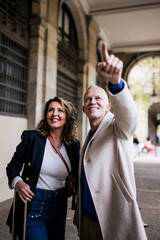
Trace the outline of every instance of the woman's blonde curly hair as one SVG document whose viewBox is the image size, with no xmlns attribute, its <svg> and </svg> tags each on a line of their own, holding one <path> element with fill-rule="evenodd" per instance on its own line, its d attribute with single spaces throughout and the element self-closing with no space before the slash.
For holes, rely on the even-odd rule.
<svg viewBox="0 0 160 240">
<path fill-rule="evenodd" d="M 63 129 L 62 134 L 62 141 L 65 145 L 69 145 L 74 142 L 78 139 L 78 126 L 77 122 L 75 118 L 77 111 L 72 103 L 59 97 L 55 97 L 52 99 L 50 99 L 46 102 L 44 110 L 43 118 L 39 123 L 36 128 L 36 131 L 42 136 L 48 136 L 50 129 L 47 122 L 47 114 L 50 103 L 55 102 L 59 102 L 63 107 L 66 114 L 66 122 Z"/>
</svg>

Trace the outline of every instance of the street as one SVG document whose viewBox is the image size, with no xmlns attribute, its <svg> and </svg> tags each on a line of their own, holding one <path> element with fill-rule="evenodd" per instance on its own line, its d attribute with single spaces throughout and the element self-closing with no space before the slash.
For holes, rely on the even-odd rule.
<svg viewBox="0 0 160 240">
<path fill-rule="evenodd" d="M 160 240 L 160 146 L 157 150 L 157 154 L 153 153 L 142 154 L 136 159 L 134 163 L 135 169 L 135 174 L 137 190 L 137 198 L 142 217 L 145 223 L 149 224 L 149 226 L 145 228 L 148 238 L 148 240 Z M 0 227 L 1 225 L 0 232 L 0 240 L 9 240 L 10 238 L 9 229 L 5 224 L 7 216 L 12 200 L 11 199 L 0 203 Z M 67 216 L 66 235 L 66 240 L 78 240 L 77 232 L 76 227 L 72 224 L 73 218 L 73 212 L 70 208 L 71 203 L 69 198 L 69 203 Z M 127 238 L 123 240 L 128 240 Z M 7 188 L 7 183 L 6 186 Z"/>
<path fill-rule="evenodd" d="M 137 190 L 137 199 L 142 216 L 143 220 L 145 223 L 149 224 L 149 226 L 145 228 L 148 238 L 148 240 L 160 240 L 160 147 L 157 148 L 157 153 L 154 152 L 145 154 L 141 154 L 139 158 L 134 162 L 135 170 L 135 174 Z"/>
</svg>

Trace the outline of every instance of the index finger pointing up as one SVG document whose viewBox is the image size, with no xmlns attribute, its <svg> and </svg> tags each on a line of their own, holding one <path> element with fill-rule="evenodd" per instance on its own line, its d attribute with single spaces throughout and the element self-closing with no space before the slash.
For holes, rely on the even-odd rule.
<svg viewBox="0 0 160 240">
<path fill-rule="evenodd" d="M 108 50 L 107 52 L 107 47 L 106 43 L 103 43 L 102 48 L 102 55 L 103 61 L 107 62 L 107 61 L 109 57 Z"/>
</svg>

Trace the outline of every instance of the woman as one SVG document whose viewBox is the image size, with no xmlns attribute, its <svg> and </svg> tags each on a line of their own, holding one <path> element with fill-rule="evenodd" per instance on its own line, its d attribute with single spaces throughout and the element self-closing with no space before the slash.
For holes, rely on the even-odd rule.
<svg viewBox="0 0 160 240">
<path fill-rule="evenodd" d="M 14 233 L 18 236 L 18 240 L 22 240 L 23 228 L 23 221 L 24 203 L 28 201 L 26 229 L 26 240 L 49 240 L 54 239 L 63 240 L 65 237 L 65 223 L 67 208 L 67 196 L 65 186 L 65 180 L 68 174 L 66 167 L 47 137 L 50 134 L 62 154 L 68 165 L 74 178 L 77 180 L 80 142 L 77 139 L 77 123 L 75 119 L 75 115 L 76 111 L 73 104 L 61 98 L 56 97 L 46 102 L 43 118 L 37 126 L 36 130 L 24 131 L 21 137 L 22 140 L 17 147 L 12 159 L 6 168 L 9 181 L 9 186 L 16 189 L 16 199 L 14 229 Z M 12 206 L 7 222 L 7 224 L 12 228 Z M 20 178 L 20 172 L 23 168 L 22 176 Z"/>
</svg>

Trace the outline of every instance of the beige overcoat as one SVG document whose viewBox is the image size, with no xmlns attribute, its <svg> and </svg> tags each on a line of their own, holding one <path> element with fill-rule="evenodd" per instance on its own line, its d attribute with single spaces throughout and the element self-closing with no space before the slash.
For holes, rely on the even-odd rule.
<svg viewBox="0 0 160 240">
<path fill-rule="evenodd" d="M 114 111 L 114 115 L 110 112 L 107 113 L 98 128 L 96 132 L 88 144 L 84 153 L 85 148 L 89 134 L 88 135 L 84 144 L 81 155 L 79 173 L 79 183 L 77 211 L 75 217 L 79 216 L 79 229 L 81 229 L 81 181 L 82 159 L 83 154 L 84 167 L 88 184 L 98 217 L 103 237 L 104 240 L 145 240 L 147 239 L 139 210 L 136 199 L 136 190 L 134 174 L 133 161 L 134 152 L 132 135 L 135 131 L 137 122 L 137 116 L 135 104 L 128 89 L 126 82 L 124 82 L 124 88 L 120 93 L 113 95 L 110 93 L 111 104 Z"/>
</svg>

